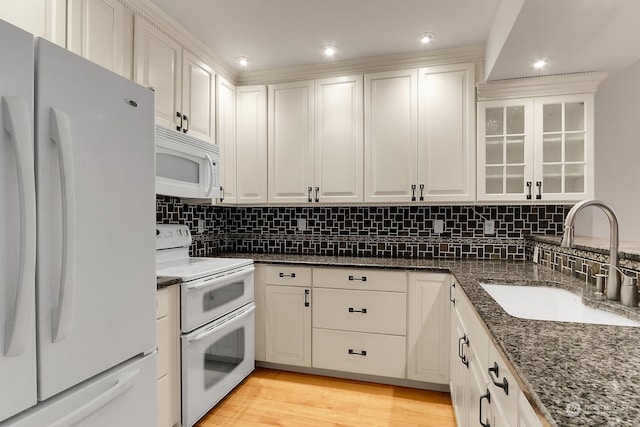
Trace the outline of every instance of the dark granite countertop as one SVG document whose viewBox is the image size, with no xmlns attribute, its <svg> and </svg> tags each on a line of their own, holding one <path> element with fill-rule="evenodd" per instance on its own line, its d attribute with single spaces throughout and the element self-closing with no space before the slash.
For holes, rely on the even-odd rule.
<svg viewBox="0 0 640 427">
<path fill-rule="evenodd" d="M 167 277 L 161 276 L 157 276 L 157 289 L 161 289 L 172 285 L 181 283 L 181 279 L 177 278 Z"/>
<path fill-rule="evenodd" d="M 453 273 L 479 314 L 497 347 L 511 364 L 519 377 L 522 390 L 538 412 L 553 426 L 640 426 L 640 328 L 532 320 L 511 317 L 478 284 L 485 282 L 531 285 L 543 285 L 560 287 L 581 295 L 587 305 L 603 308 L 640 321 L 640 309 L 627 307 L 599 300 L 590 287 L 585 290 L 584 282 L 528 261 L 454 260 L 440 259 L 402 259 L 312 256 L 279 254 L 221 253 L 217 257 L 252 257 L 256 263 L 274 263 L 303 264 L 315 266 L 396 268 L 409 270 L 448 271 Z"/>
</svg>

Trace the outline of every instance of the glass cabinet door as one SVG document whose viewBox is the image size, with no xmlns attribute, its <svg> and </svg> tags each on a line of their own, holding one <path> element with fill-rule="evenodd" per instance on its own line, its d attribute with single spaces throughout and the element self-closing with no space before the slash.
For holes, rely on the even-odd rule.
<svg viewBox="0 0 640 427">
<path fill-rule="evenodd" d="M 531 189 L 532 181 L 532 125 L 531 121 L 532 109 L 532 104 L 530 100 L 517 100 L 513 101 L 488 102 L 480 104 L 478 122 L 478 132 L 480 144 L 478 148 L 479 191 L 478 198 L 488 200 L 526 200 L 533 190 Z"/>
<path fill-rule="evenodd" d="M 567 200 L 574 199 L 578 200 L 588 196 L 592 191 L 589 181 L 593 179 L 589 170 L 594 166 L 590 159 L 593 145 L 590 139 L 593 133 L 590 129 L 591 124 L 587 118 L 592 116 L 588 110 L 590 106 L 586 98 L 579 96 L 568 97 L 539 99 L 535 100 L 536 152 L 536 199 L 547 200 Z"/>
</svg>

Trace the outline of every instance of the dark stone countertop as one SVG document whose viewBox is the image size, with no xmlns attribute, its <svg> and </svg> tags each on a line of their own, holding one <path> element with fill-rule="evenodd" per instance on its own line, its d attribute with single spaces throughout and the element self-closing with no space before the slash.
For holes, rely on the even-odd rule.
<svg viewBox="0 0 640 427">
<path fill-rule="evenodd" d="M 161 289 L 172 285 L 181 283 L 181 279 L 177 278 L 167 277 L 161 276 L 157 276 L 157 289 Z"/>
<path fill-rule="evenodd" d="M 512 317 L 503 310 L 479 284 L 485 282 L 553 286 L 566 289 L 582 296 L 587 305 L 606 309 L 640 321 L 640 309 L 624 307 L 619 304 L 602 301 L 595 296 L 591 287 L 585 290 L 584 283 L 577 279 L 527 261 L 452 260 L 442 259 L 404 259 L 314 256 L 278 254 L 221 253 L 217 257 L 252 257 L 256 263 L 304 264 L 314 266 L 367 268 L 371 267 L 434 271 L 449 271 L 453 273 L 479 314 L 497 347 L 512 365 L 519 377 L 522 390 L 537 411 L 553 426 L 640 426 L 640 328 L 533 320 Z"/>
</svg>

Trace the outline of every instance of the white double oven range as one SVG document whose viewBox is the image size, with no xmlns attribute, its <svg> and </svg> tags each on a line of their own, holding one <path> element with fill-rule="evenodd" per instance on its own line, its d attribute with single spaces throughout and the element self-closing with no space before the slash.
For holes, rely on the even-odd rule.
<svg viewBox="0 0 640 427">
<path fill-rule="evenodd" d="M 189 257 L 189 249 L 192 239 L 187 226 L 156 224 L 156 247 L 157 275 L 181 279 L 180 305 L 181 317 L 181 367 L 182 425 L 191 427 L 249 374 L 253 371 L 255 363 L 254 354 L 254 274 L 253 259 L 201 258 Z"/>
</svg>

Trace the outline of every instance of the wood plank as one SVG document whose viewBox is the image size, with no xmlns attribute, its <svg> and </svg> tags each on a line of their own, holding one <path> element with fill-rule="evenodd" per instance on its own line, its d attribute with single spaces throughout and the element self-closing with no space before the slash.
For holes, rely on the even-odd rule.
<svg viewBox="0 0 640 427">
<path fill-rule="evenodd" d="M 286 426 L 297 427 L 301 426 L 318 427 L 338 426 L 361 427 L 455 427 L 455 420 L 449 394 L 423 390 L 313 375 L 258 368 L 200 421 L 196 427 L 231 426 Z"/>
</svg>

